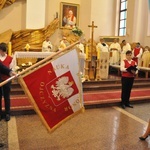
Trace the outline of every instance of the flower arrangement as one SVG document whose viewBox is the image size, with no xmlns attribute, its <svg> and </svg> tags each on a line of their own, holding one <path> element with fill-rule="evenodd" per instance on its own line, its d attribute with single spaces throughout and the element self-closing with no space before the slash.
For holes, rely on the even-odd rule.
<svg viewBox="0 0 150 150">
<path fill-rule="evenodd" d="M 32 66 L 32 62 L 27 62 L 29 63 L 22 63 L 21 65 L 17 66 L 15 66 L 14 71 L 19 72 L 20 72 L 29 67 Z"/>
<path fill-rule="evenodd" d="M 77 27 L 74 27 L 72 30 L 72 31 L 75 35 L 82 36 L 83 33 L 82 30 Z"/>
</svg>

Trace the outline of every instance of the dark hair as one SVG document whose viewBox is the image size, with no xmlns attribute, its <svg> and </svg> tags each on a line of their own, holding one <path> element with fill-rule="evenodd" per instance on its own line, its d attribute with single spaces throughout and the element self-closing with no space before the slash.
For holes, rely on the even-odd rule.
<svg viewBox="0 0 150 150">
<path fill-rule="evenodd" d="M 132 54 L 132 52 L 133 51 L 129 50 L 126 52 L 126 56 L 128 54 Z"/>
<path fill-rule="evenodd" d="M 138 41 L 136 44 L 140 45 L 140 43 Z"/>
<path fill-rule="evenodd" d="M 126 41 L 124 40 L 121 42 L 124 43 Z"/>
<path fill-rule="evenodd" d="M 0 43 L 0 50 L 3 50 L 1 51 L 6 52 L 7 50 L 7 44 L 5 43 Z"/>
</svg>

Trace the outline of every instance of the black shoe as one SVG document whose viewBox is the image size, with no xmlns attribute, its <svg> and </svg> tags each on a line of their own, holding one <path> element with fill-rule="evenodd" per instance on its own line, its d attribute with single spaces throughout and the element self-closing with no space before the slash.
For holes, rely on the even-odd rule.
<svg viewBox="0 0 150 150">
<path fill-rule="evenodd" d="M 124 106 L 127 106 L 125 107 L 133 108 L 133 106 L 129 104 Z"/>
<path fill-rule="evenodd" d="M 0 147 L 3 147 L 5 145 L 1 143 L 0 142 Z"/>
<path fill-rule="evenodd" d="M 124 110 L 125 109 L 125 105 L 122 104 L 121 106 Z"/>
<path fill-rule="evenodd" d="M 145 137 L 139 137 L 139 139 L 144 141 L 148 136 L 147 137 L 143 138 Z"/>
<path fill-rule="evenodd" d="M 5 120 L 8 121 L 10 120 L 10 114 L 6 114 L 6 116 Z"/>
</svg>

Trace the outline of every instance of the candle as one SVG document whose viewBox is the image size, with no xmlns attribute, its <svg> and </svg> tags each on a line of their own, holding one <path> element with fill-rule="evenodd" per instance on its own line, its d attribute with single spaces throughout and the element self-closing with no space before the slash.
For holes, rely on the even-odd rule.
<svg viewBox="0 0 150 150">
<path fill-rule="evenodd" d="M 88 59 L 88 46 L 86 44 L 86 59 Z"/>
<path fill-rule="evenodd" d="M 26 44 L 25 48 L 28 52 L 30 48 L 30 45 L 28 44 Z"/>
<path fill-rule="evenodd" d="M 100 48 L 98 46 L 97 53 L 97 58 L 99 61 L 100 57 Z"/>
<path fill-rule="evenodd" d="M 11 56 L 12 48 L 11 42 L 9 42 L 8 45 L 8 55 Z"/>
</svg>

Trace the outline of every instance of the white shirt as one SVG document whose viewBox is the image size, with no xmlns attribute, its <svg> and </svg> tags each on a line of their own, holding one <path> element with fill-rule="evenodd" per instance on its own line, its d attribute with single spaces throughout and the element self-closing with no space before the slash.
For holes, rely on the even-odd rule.
<svg viewBox="0 0 150 150">
<path fill-rule="evenodd" d="M 119 43 L 112 43 L 109 48 L 110 50 L 114 48 L 118 50 L 119 52 L 121 49 L 121 47 Z"/>
<path fill-rule="evenodd" d="M 77 44 L 77 46 L 82 52 L 83 54 L 84 52 L 84 45 L 82 43 L 78 43 L 80 44 Z"/>
<path fill-rule="evenodd" d="M 122 61 L 121 60 L 120 71 L 125 72 L 127 72 L 126 68 L 127 69 L 126 67 L 125 69 L 125 63 L 126 62 Z M 133 60 L 130 60 L 130 61 L 126 59 L 130 65 Z M 138 71 L 137 69 L 136 74 Z M 136 63 L 136 65 L 137 65 L 137 64 Z"/>
<path fill-rule="evenodd" d="M 102 43 L 98 43 L 96 47 L 97 51 L 98 51 L 99 48 L 101 52 L 109 52 L 109 48 L 107 44 L 105 43 L 104 42 L 105 46 L 102 45 Z"/>
<path fill-rule="evenodd" d="M 0 55 L 0 59 L 2 62 L 6 59 L 7 55 L 6 53 L 4 56 Z M 14 65 L 14 62 L 12 60 L 10 64 L 9 63 L 9 68 L 12 69 Z"/>
<path fill-rule="evenodd" d="M 126 54 L 127 51 L 132 49 L 131 48 L 131 47 L 129 43 L 125 43 L 127 44 L 123 46 L 122 51 L 123 54 Z"/>
</svg>

